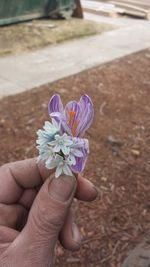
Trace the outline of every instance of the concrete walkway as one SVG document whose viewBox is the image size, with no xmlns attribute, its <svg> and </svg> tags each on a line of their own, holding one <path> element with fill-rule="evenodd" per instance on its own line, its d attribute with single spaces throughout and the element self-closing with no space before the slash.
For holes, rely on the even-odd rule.
<svg viewBox="0 0 150 267">
<path fill-rule="evenodd" d="M 130 23 L 124 24 L 119 28 L 99 35 L 76 40 L 57 45 L 44 48 L 37 51 L 19 55 L 14 55 L 0 58 L 0 98 L 12 94 L 19 93 L 44 84 L 55 81 L 59 79 L 79 72 L 121 57 L 150 47 L 150 22 L 141 20 L 136 23 Z"/>
</svg>

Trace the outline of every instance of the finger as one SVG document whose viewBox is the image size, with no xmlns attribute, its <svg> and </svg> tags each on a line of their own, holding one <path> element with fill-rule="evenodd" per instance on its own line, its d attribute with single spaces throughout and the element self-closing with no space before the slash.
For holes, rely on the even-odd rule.
<svg viewBox="0 0 150 267">
<path fill-rule="evenodd" d="M 40 257 L 36 260 L 40 259 L 43 263 L 45 258 L 50 259 L 50 251 L 53 255 L 54 250 L 59 234 L 64 223 L 71 204 L 76 190 L 76 178 L 67 176 L 63 176 L 58 179 L 47 179 L 44 184 L 41 188 L 35 199 L 29 214 L 28 220 L 26 225 L 21 233 L 15 241 L 14 248 L 18 251 L 21 257 L 23 252 L 23 254 L 33 258 L 35 252 L 35 257 Z"/>
<path fill-rule="evenodd" d="M 10 227 L 16 229 L 20 229 L 21 226 L 22 228 L 25 223 L 27 218 L 27 212 L 25 208 L 20 205 L 16 204 L 12 205 L 0 204 L 0 226 L 5 226 Z"/>
<path fill-rule="evenodd" d="M 81 245 L 81 238 L 79 230 L 76 224 L 75 225 L 74 217 L 72 211 L 69 211 L 69 212 L 65 221 L 65 223 L 62 229 L 61 228 L 60 238 L 60 242 L 64 248 L 68 249 L 69 250 L 75 251 L 79 249 Z"/>
<path fill-rule="evenodd" d="M 76 198 L 80 200 L 87 201 L 91 201 L 95 200 L 98 194 L 98 191 L 94 185 L 88 180 L 84 178 L 79 174 L 78 173 L 77 180 L 77 185 Z"/>
<path fill-rule="evenodd" d="M 24 189 L 27 189 L 36 187 L 40 185 L 42 185 L 43 182 L 52 172 L 48 170 L 43 166 L 45 165 L 41 162 L 37 164 L 37 160 L 35 158 L 33 159 L 27 159 L 22 161 L 18 161 L 13 163 L 6 164 L 0 168 L 0 184 L 2 185 L 0 188 L 0 202 L 2 203 L 9 204 L 17 202 L 20 198 L 23 193 Z"/>
<path fill-rule="evenodd" d="M 45 181 L 45 179 L 49 177 L 49 175 L 53 172 L 46 169 L 43 162 L 39 162 L 37 165 L 37 161 L 34 157 L 33 159 L 28 159 L 12 163 L 6 164 L 0 168 L 0 184 L 2 185 L 0 188 L 0 201 L 1 203 L 10 204 L 18 202 L 22 195 L 25 189 L 29 189 L 37 187 L 42 185 L 43 181 Z M 96 189 L 91 182 L 90 182 L 79 175 L 78 176 L 78 185 L 76 195 L 77 198 L 84 201 L 90 201 L 95 199 L 97 195 Z"/>
<path fill-rule="evenodd" d="M 18 202 L 18 204 L 23 205 L 21 206 L 25 207 L 25 209 L 29 210 L 37 194 L 38 190 L 34 189 L 26 189 L 23 193 L 21 197 Z"/>
<path fill-rule="evenodd" d="M 90 201 L 94 200 L 97 196 L 98 192 L 94 185 L 91 182 L 84 178 L 79 174 L 77 177 L 77 182 L 78 180 L 76 195 L 75 195 L 79 200 L 86 201 Z M 38 189 L 29 189 L 25 190 L 19 201 L 19 203 L 25 207 L 26 209 L 30 209 L 31 206 L 37 193 Z"/>
</svg>

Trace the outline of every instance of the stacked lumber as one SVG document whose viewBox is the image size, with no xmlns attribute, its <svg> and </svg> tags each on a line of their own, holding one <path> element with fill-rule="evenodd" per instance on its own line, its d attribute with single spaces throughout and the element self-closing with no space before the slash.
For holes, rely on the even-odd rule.
<svg viewBox="0 0 150 267">
<path fill-rule="evenodd" d="M 81 4 L 84 11 L 86 11 L 102 15 L 106 15 L 116 17 L 120 15 L 128 15 L 145 19 L 150 20 L 150 0 L 107 0 L 97 1 L 85 0 L 81 0 Z"/>
<path fill-rule="evenodd" d="M 150 8 L 150 1 L 148 0 L 118 0 L 117 2 L 123 3 L 130 4 L 134 5 L 134 7 L 141 7 L 146 9 Z M 107 1 L 108 2 L 111 0 L 106 0 L 105 3 Z"/>
<path fill-rule="evenodd" d="M 115 6 L 119 7 L 124 9 L 124 13 L 127 15 L 143 18 L 149 20 L 150 20 L 150 1 L 146 1 L 132 0 L 112 0 L 108 2 L 116 5 Z"/>
<path fill-rule="evenodd" d="M 123 13 L 125 11 L 121 8 L 115 7 L 115 4 L 109 3 L 100 2 L 96 1 L 85 0 L 81 0 L 81 3 L 83 10 L 88 12 L 95 13 L 101 15 L 105 15 L 114 17 L 118 16 L 118 15 Z"/>
</svg>

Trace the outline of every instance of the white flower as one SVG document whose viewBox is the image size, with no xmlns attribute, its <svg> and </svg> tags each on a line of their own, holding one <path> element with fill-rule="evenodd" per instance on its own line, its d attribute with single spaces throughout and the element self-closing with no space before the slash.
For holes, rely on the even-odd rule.
<svg viewBox="0 0 150 267">
<path fill-rule="evenodd" d="M 58 134 L 56 134 L 54 138 L 55 138 L 55 140 L 50 142 L 49 143 L 50 146 L 53 146 L 53 151 L 56 153 L 61 152 L 65 155 L 68 155 L 70 151 L 70 148 L 73 143 L 73 142 L 69 136 L 65 133 L 61 136 Z"/>
<path fill-rule="evenodd" d="M 51 123 L 48 121 L 45 122 L 43 129 L 47 132 L 48 132 L 52 135 L 54 135 L 58 132 L 60 131 L 60 125 L 53 119 L 52 118 L 52 123 Z"/>
<path fill-rule="evenodd" d="M 60 128 L 58 124 L 53 120 L 51 124 L 49 121 L 46 121 L 43 127 L 44 130 L 38 130 L 37 132 L 38 138 L 36 142 L 39 146 L 43 146 L 47 145 L 50 141 L 54 140 L 54 138 L 55 134 L 59 132 L 60 130 Z"/>
<path fill-rule="evenodd" d="M 82 158 L 86 158 L 85 150 L 86 151 L 88 151 L 88 140 L 76 137 L 73 137 L 66 134 L 66 133 L 62 134 L 60 127 L 57 122 L 53 120 L 52 123 L 46 121 L 44 125 L 42 130 L 38 130 L 37 135 L 38 133 L 37 146 L 37 147 L 39 151 L 39 155 L 38 160 L 41 160 L 45 162 L 45 164 L 46 168 L 51 169 L 56 169 L 55 173 L 55 177 L 57 178 L 62 174 L 72 176 L 73 172 L 77 172 L 77 167 L 80 171 L 81 169 Z M 80 160 L 78 159 L 81 158 Z"/>
<path fill-rule="evenodd" d="M 45 161 L 46 160 L 50 160 L 54 157 L 54 153 L 52 149 L 46 145 L 44 146 L 37 146 L 38 150 L 39 150 L 39 154 L 38 161 L 41 160 Z"/>
<path fill-rule="evenodd" d="M 58 155 L 56 155 L 56 157 L 51 160 L 46 161 L 46 166 L 49 170 L 50 169 L 56 168 L 55 177 L 58 178 L 61 174 L 70 175 L 68 176 L 73 176 L 73 174 L 70 168 L 70 163 L 67 159 L 63 159 L 63 157 Z"/>
</svg>

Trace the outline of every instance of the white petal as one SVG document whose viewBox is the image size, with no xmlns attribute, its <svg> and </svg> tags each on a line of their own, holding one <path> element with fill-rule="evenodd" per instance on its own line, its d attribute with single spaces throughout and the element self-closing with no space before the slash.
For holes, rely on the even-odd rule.
<svg viewBox="0 0 150 267">
<path fill-rule="evenodd" d="M 52 154 L 50 155 L 48 155 L 48 157 L 47 161 L 50 162 L 54 159 Z"/>
<path fill-rule="evenodd" d="M 63 157 L 57 154 L 55 159 L 56 159 L 58 163 L 63 162 Z"/>
<path fill-rule="evenodd" d="M 36 135 L 41 135 L 42 131 L 43 132 L 40 128 L 36 133 L 38 134 Z"/>
<path fill-rule="evenodd" d="M 72 172 L 68 165 L 66 163 L 63 168 L 63 171 L 65 175 L 73 176 Z"/>
<path fill-rule="evenodd" d="M 70 151 L 70 148 L 65 146 L 62 146 L 61 149 L 64 154 L 64 155 L 68 155 Z"/>
<path fill-rule="evenodd" d="M 61 148 L 59 144 L 57 144 L 53 149 L 53 151 L 57 153 L 58 152 L 62 149 Z"/>
<path fill-rule="evenodd" d="M 57 141 L 63 138 L 59 135 L 57 133 L 55 136 L 55 140 Z"/>
<path fill-rule="evenodd" d="M 44 127 L 42 128 L 47 129 L 52 129 L 53 126 L 49 121 L 45 121 Z"/>
<path fill-rule="evenodd" d="M 57 142 L 56 140 L 52 141 L 51 141 L 47 144 L 54 146 L 58 143 Z"/>
<path fill-rule="evenodd" d="M 56 168 L 57 164 L 57 161 L 53 159 L 54 160 L 48 159 L 46 162 L 46 168 L 51 169 Z"/>
<path fill-rule="evenodd" d="M 57 179 L 62 173 L 63 167 L 62 166 L 58 166 L 56 169 L 55 176 Z"/>
<path fill-rule="evenodd" d="M 65 132 L 63 135 L 64 138 L 68 137 L 68 136 Z"/>
<path fill-rule="evenodd" d="M 56 122 L 57 121 L 52 118 L 52 123 L 55 128 L 59 130 L 60 129 L 60 125 Z"/>
<path fill-rule="evenodd" d="M 76 161 L 74 155 L 70 154 L 72 155 L 69 155 L 68 160 L 67 160 L 69 165 L 72 166 L 70 165 L 75 165 L 76 163 Z"/>
<path fill-rule="evenodd" d="M 59 130 L 60 129 L 48 121 L 46 121 L 44 127 L 43 125 L 43 130 L 44 128 L 45 132 L 50 134 L 51 135 L 55 135 L 57 131 L 58 133 Z"/>
<path fill-rule="evenodd" d="M 65 144 L 66 146 L 70 146 L 74 143 L 70 140 L 65 140 Z"/>
</svg>

